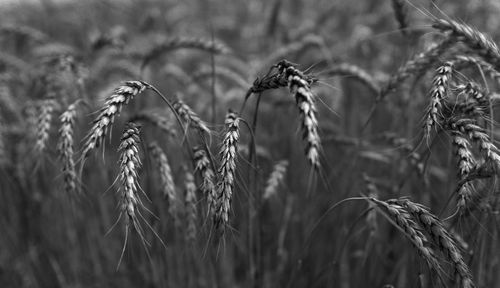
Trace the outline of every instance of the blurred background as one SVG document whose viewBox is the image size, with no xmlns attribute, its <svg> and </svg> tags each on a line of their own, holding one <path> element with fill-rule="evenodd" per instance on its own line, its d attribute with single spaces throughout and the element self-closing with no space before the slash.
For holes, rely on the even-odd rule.
<svg viewBox="0 0 500 288">
<path fill-rule="evenodd" d="M 40 0 L 25 1 L 3 0 L 0 5 L 0 109 L 3 152 L 0 176 L 0 287 L 395 287 L 434 287 L 433 276 L 409 241 L 385 219 L 368 211 L 368 201 L 349 201 L 332 210 L 333 205 L 346 198 L 369 194 L 384 199 L 409 196 L 443 218 L 454 213 L 452 197 L 456 182 L 456 164 L 450 139 L 440 136 L 430 152 L 421 142 L 423 117 L 435 65 L 413 82 L 406 83 L 377 108 L 370 122 L 364 127 L 378 93 L 354 77 L 329 71 L 330 67 L 344 62 L 364 70 L 377 89 L 408 60 L 444 37 L 430 26 L 436 18 L 458 19 L 499 40 L 500 0 L 420 0 L 404 1 L 409 26 L 401 31 L 391 0 L 340 1 L 330 0 L 179 1 L 141 0 L 100 1 Z M 160 114 L 173 121 L 166 106 L 152 91 L 136 96 L 115 121 L 110 139 L 86 163 L 80 180 L 85 194 L 79 198 L 65 192 L 56 146 L 60 114 L 77 99 L 84 98 L 75 121 L 75 160 L 81 150 L 82 141 L 103 102 L 125 80 L 145 80 L 170 98 L 183 99 L 212 129 L 210 149 L 217 160 L 224 126 L 224 116 L 229 108 L 238 111 L 255 79 L 266 74 L 271 66 L 285 58 L 319 79 L 314 86 L 322 144 L 320 173 L 315 174 L 305 159 L 297 109 L 286 87 L 250 97 L 241 116 L 252 125 L 258 107 L 255 134 L 257 162 L 248 162 L 251 132 L 242 124 L 230 228 L 222 239 L 215 240 L 206 209 L 206 196 L 197 192 L 196 239 L 186 239 L 186 213 L 173 217 L 168 212 L 169 203 L 162 197 L 159 176 L 146 147 L 152 140 L 158 141 L 168 157 L 178 194 L 183 204 L 185 170 L 192 168 L 192 161 L 184 152 L 183 131 L 177 131 L 177 138 L 166 135 L 153 125 L 143 125 L 141 132 L 141 159 L 140 182 L 145 194 L 140 196 L 151 213 L 144 213 L 146 246 L 132 229 L 125 240 L 125 228 L 117 207 L 118 144 L 126 121 L 138 113 Z M 500 287 L 497 200 L 490 201 L 449 226 L 468 244 L 464 250 L 478 287 Z M 44 153 L 36 153 L 33 147 L 40 124 L 40 104 L 50 87 L 55 87 L 57 103 L 48 122 L 49 135 Z M 218 43 L 222 49 L 179 49 L 153 54 L 154 48 L 173 39 L 198 39 L 202 43 Z M 274 164 L 284 160 L 288 165 L 277 188 L 263 197 Z M 418 169 L 424 164 L 412 160 L 413 152 L 428 156 L 425 173 Z M 48 60 L 62 57 L 68 61 L 62 66 Z"/>
</svg>

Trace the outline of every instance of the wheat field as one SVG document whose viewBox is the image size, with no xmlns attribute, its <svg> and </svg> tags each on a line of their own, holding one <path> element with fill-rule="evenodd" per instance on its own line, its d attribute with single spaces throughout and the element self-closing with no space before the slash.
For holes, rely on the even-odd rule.
<svg viewBox="0 0 500 288">
<path fill-rule="evenodd" d="M 499 187 L 500 156 L 497 108 L 500 98 L 499 3 L 495 0 L 426 0 L 316 1 L 294 0 L 249 1 L 155 0 L 65 1 L 39 0 L 0 5 L 0 225 L 0 287 L 342 287 L 416 287 L 500 287 L 500 192 Z"/>
</svg>

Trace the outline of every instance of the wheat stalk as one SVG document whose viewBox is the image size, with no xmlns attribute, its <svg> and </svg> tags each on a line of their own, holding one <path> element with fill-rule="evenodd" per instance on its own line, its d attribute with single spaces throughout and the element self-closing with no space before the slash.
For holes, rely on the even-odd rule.
<svg viewBox="0 0 500 288">
<path fill-rule="evenodd" d="M 218 171 L 218 177 L 216 207 L 214 219 L 214 223 L 217 230 L 221 230 L 228 224 L 230 207 L 234 186 L 236 168 L 237 146 L 239 138 L 239 123 L 240 119 L 236 113 L 230 111 L 227 114 L 225 119 L 226 131 L 222 142 L 222 146 L 219 154 L 221 159 L 220 167 Z"/>
</svg>

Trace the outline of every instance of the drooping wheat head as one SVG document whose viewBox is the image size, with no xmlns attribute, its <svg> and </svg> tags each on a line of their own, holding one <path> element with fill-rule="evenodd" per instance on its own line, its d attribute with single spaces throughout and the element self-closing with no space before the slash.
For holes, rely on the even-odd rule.
<svg viewBox="0 0 500 288">
<path fill-rule="evenodd" d="M 226 130 L 224 136 L 220 153 L 220 166 L 218 172 L 217 192 L 216 207 L 214 221 L 215 228 L 222 232 L 229 221 L 229 211 L 230 211 L 232 195 L 234 190 L 237 152 L 237 144 L 239 140 L 239 125 L 240 119 L 236 113 L 229 111 L 226 116 L 225 121 Z"/>
<path fill-rule="evenodd" d="M 375 198 L 370 198 L 371 201 L 384 211 L 389 218 L 401 229 L 417 250 L 419 254 L 426 262 L 430 269 L 440 274 L 441 268 L 437 256 L 433 250 L 429 246 L 429 242 L 426 237 L 422 234 L 421 229 L 407 210 L 402 206 L 398 204 L 379 200 Z"/>
<path fill-rule="evenodd" d="M 480 150 L 484 156 L 485 160 L 490 161 L 496 167 L 500 167 L 500 157 L 498 148 L 493 144 L 490 138 L 486 132 L 483 128 L 475 124 L 475 120 L 463 118 L 465 119 L 450 119 L 449 123 L 451 130 L 455 130 L 460 132 L 466 135 L 474 142 L 478 145 Z"/>
<path fill-rule="evenodd" d="M 316 110 L 315 97 L 312 91 L 309 83 L 303 73 L 297 69 L 287 61 L 283 61 L 277 64 L 278 70 L 285 76 L 288 81 L 288 85 L 291 95 L 295 98 L 297 106 L 299 110 L 301 121 L 302 136 L 306 143 L 305 151 L 306 157 L 311 165 L 316 169 L 320 168 L 319 155 L 319 151 L 321 147 L 320 138 L 318 131 L 318 122 L 316 116 L 317 112 Z"/>
<path fill-rule="evenodd" d="M 455 272 L 461 286 L 459 287 L 468 288 L 475 287 L 470 270 L 464 260 L 459 248 L 450 233 L 445 228 L 442 222 L 423 205 L 412 202 L 407 199 L 388 200 L 387 202 L 405 207 L 418 223 L 431 238 L 433 242 L 453 266 Z"/>
<path fill-rule="evenodd" d="M 100 111 L 100 113 L 94 121 L 92 127 L 86 136 L 81 159 L 82 159 L 82 163 L 89 157 L 92 150 L 100 146 L 108 131 L 112 127 L 115 117 L 119 115 L 123 106 L 127 104 L 135 96 L 142 92 L 149 87 L 149 84 L 142 81 L 127 81 L 121 86 L 115 89 L 112 94 L 108 97 Z"/>
<path fill-rule="evenodd" d="M 493 64 L 496 68 L 500 68 L 500 51 L 495 42 L 486 35 L 471 27 L 464 23 L 459 23 L 453 20 L 445 19 L 437 19 L 433 25 L 434 28 L 444 32 L 450 32 L 450 36 L 454 37 L 458 40 L 463 42 L 471 48 L 475 52 L 484 58 L 488 62 Z"/>
</svg>

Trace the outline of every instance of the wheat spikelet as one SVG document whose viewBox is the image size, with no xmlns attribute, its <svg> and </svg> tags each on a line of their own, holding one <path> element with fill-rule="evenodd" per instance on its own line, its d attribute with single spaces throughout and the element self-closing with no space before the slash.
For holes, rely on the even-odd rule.
<svg viewBox="0 0 500 288">
<path fill-rule="evenodd" d="M 349 63 L 340 63 L 331 68 L 324 72 L 326 74 L 331 76 L 336 75 L 342 75 L 349 76 L 353 77 L 358 80 L 364 84 L 376 95 L 378 95 L 380 88 L 376 80 L 366 71 L 360 67 Z"/>
<path fill-rule="evenodd" d="M 187 48 L 196 49 L 205 51 L 216 54 L 227 54 L 231 52 L 231 49 L 224 44 L 218 41 L 213 41 L 205 39 L 199 38 L 195 38 L 177 37 L 175 38 L 167 39 L 158 43 L 150 50 L 143 55 L 142 54 L 143 60 L 141 67 L 145 67 L 148 63 L 164 54 L 165 53 L 176 49 Z"/>
<path fill-rule="evenodd" d="M 286 160 L 281 160 L 274 165 L 273 170 L 268 178 L 266 186 L 264 190 L 263 199 L 268 199 L 276 195 L 278 187 L 283 181 L 288 165 L 288 161 Z"/>
<path fill-rule="evenodd" d="M 187 223 L 186 228 L 186 239 L 188 242 L 192 242 L 195 240 L 197 231 L 196 226 L 197 217 L 196 196 L 196 186 L 194 182 L 194 178 L 191 172 L 186 171 L 185 176 L 185 210 Z"/>
<path fill-rule="evenodd" d="M 115 89 L 112 94 L 107 99 L 104 104 L 104 106 L 95 120 L 92 127 L 85 138 L 84 148 L 82 154 L 82 160 L 85 161 L 85 159 L 89 157 L 91 151 L 100 145 L 106 135 L 107 131 L 112 127 L 115 117 L 119 115 L 123 106 L 127 104 L 135 96 L 142 92 L 149 87 L 149 84 L 141 81 L 127 81 L 121 86 Z"/>
<path fill-rule="evenodd" d="M 131 117 L 130 117 L 129 121 L 134 122 L 148 122 L 159 128 L 162 131 L 168 136 L 173 137 L 177 137 L 177 132 L 175 129 L 175 124 L 173 123 L 173 119 L 169 118 L 157 113 L 148 111 L 144 111 L 135 114 Z"/>
<path fill-rule="evenodd" d="M 443 101 L 447 96 L 448 82 L 450 79 L 452 71 L 452 62 L 447 62 L 436 70 L 436 74 L 433 80 L 433 86 L 431 90 L 430 95 L 431 100 L 427 115 L 425 126 L 425 131 L 427 139 L 429 138 L 432 128 L 438 123 L 438 119 L 441 108 Z"/>
<path fill-rule="evenodd" d="M 227 113 L 225 120 L 226 130 L 222 144 L 220 155 L 221 160 L 220 167 L 218 171 L 217 195 L 214 222 L 216 229 L 219 230 L 223 229 L 228 223 L 229 219 L 229 213 L 234 186 L 236 167 L 237 147 L 237 143 L 239 139 L 239 123 L 240 119 L 237 114 L 231 111 Z"/>
<path fill-rule="evenodd" d="M 210 130 L 208 127 L 192 109 L 180 99 L 178 99 L 173 103 L 173 107 L 182 120 L 186 123 L 188 127 L 192 127 L 196 129 L 202 133 L 210 134 Z"/>
<path fill-rule="evenodd" d="M 158 170 L 161 182 L 161 191 L 165 199 L 167 199 L 169 207 L 168 209 L 169 213 L 173 219 L 177 221 L 177 213 L 179 209 L 178 205 L 180 200 L 178 199 L 171 169 L 167 156 L 156 141 L 149 144 L 148 148 L 151 153 L 151 155 L 155 162 Z"/>
<path fill-rule="evenodd" d="M 410 60 L 405 63 L 402 67 L 398 69 L 397 73 L 391 76 L 385 85 L 382 89 L 377 100 L 380 101 L 384 99 L 388 94 L 393 92 L 400 85 L 407 79 L 413 76 L 420 75 L 426 70 L 433 65 L 444 52 L 453 45 L 455 41 L 452 39 L 446 39 L 430 47 L 423 52 L 416 55 Z"/>
<path fill-rule="evenodd" d="M 486 133 L 484 129 L 474 123 L 474 121 L 470 119 L 452 119 L 450 125 L 451 129 L 459 131 L 467 135 L 472 140 L 478 144 L 480 150 L 484 155 L 485 158 L 498 167 L 500 167 L 500 156 L 498 153 L 498 148 L 491 142 L 490 138 Z"/>
<path fill-rule="evenodd" d="M 126 124 L 119 146 L 118 151 L 120 153 L 119 162 L 120 171 L 118 176 L 120 185 L 118 190 L 120 195 L 120 203 L 121 215 L 123 212 L 126 216 L 125 220 L 128 229 L 131 221 L 136 230 L 141 233 L 139 221 L 136 215 L 140 213 L 138 210 L 142 205 L 138 192 L 140 188 L 138 181 L 138 171 L 141 166 L 139 151 L 140 138 L 139 137 L 139 126 L 132 122 Z"/>
<path fill-rule="evenodd" d="M 49 138 L 49 134 L 50 132 L 53 113 L 54 109 L 56 108 L 57 102 L 54 98 L 50 97 L 41 101 L 39 105 L 39 113 L 37 121 L 37 126 L 35 148 L 35 152 L 39 153 L 43 152 L 46 148 L 47 142 Z"/>
<path fill-rule="evenodd" d="M 217 191 L 214 183 L 215 179 L 215 174 L 211 167 L 210 159 L 207 154 L 206 150 L 202 146 L 197 146 L 193 148 L 194 165 L 195 167 L 195 172 L 199 173 L 202 179 L 201 189 L 202 193 L 206 197 L 207 201 L 208 209 L 210 216 L 213 216 L 216 208 Z"/>
<path fill-rule="evenodd" d="M 476 83 L 472 82 L 468 82 L 468 83 L 464 85 L 465 84 L 458 85 L 455 87 L 457 94 L 458 95 L 463 94 L 465 95 L 467 99 L 465 100 L 471 99 L 479 105 L 485 105 L 485 106 L 489 104 L 488 97 L 487 93 Z"/>
<path fill-rule="evenodd" d="M 459 23 L 455 21 L 451 20 L 441 19 L 437 19 L 433 25 L 434 28 L 439 30 L 443 32 L 450 32 L 452 36 L 463 42 L 487 61 L 493 64 L 496 68 L 500 68 L 500 52 L 496 44 L 489 37 L 475 29 L 463 23 Z"/>
<path fill-rule="evenodd" d="M 77 106 L 80 101 L 77 101 L 68 106 L 65 112 L 63 112 L 59 118 L 61 123 L 59 130 L 59 139 L 57 144 L 57 148 L 60 160 L 62 164 L 62 171 L 64 180 L 65 192 L 73 196 L 77 191 L 77 177 L 73 155 L 74 155 L 74 123 L 77 111 Z"/>
<path fill-rule="evenodd" d="M 459 249 L 454 239 L 453 238 L 444 227 L 440 220 L 435 216 L 423 205 L 412 202 L 406 198 L 386 201 L 392 204 L 400 205 L 406 208 L 410 214 L 414 217 L 423 229 L 429 234 L 433 241 L 433 242 L 452 264 L 455 270 L 456 275 L 458 276 L 461 287 L 466 288 L 476 287 L 473 282 L 471 273 L 463 258 Z"/>
<path fill-rule="evenodd" d="M 422 234 L 421 229 L 413 219 L 413 218 L 403 206 L 395 203 L 390 203 L 378 200 L 375 198 L 370 198 L 370 200 L 383 210 L 391 220 L 393 220 L 398 227 L 402 229 L 406 237 L 408 237 L 413 245 L 418 250 L 419 254 L 426 262 L 429 268 L 439 273 L 441 269 L 438 259 L 433 250 L 428 247 L 429 243 L 426 237 Z"/>
<path fill-rule="evenodd" d="M 288 61 L 283 61 L 276 65 L 279 70 L 288 80 L 288 85 L 291 95 L 295 98 L 297 106 L 299 110 L 301 121 L 302 136 L 306 143 L 305 151 L 306 157 L 311 165 L 316 169 L 320 168 L 319 157 L 319 151 L 321 146 L 318 131 L 318 122 L 316 116 L 316 111 L 315 98 L 311 90 L 310 85 L 303 73 L 291 65 Z"/>
<path fill-rule="evenodd" d="M 392 6 L 394 13 L 394 15 L 399 25 L 399 28 L 404 37 L 409 35 L 409 31 L 407 29 L 409 25 L 408 13 L 407 8 L 403 0 L 392 0 Z"/>
</svg>

